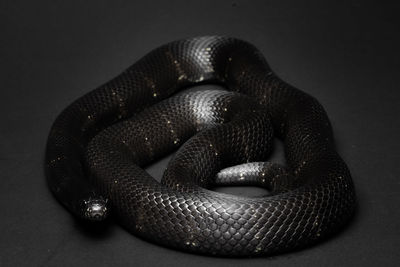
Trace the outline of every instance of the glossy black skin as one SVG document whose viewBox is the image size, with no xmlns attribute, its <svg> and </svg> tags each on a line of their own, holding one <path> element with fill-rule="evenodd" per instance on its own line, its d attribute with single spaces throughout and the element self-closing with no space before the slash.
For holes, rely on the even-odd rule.
<svg viewBox="0 0 400 267">
<path fill-rule="evenodd" d="M 232 38 L 213 36 L 176 41 L 155 49 L 116 78 L 74 102 L 59 115 L 49 135 L 46 160 L 49 186 L 59 200 L 75 215 L 92 220 L 100 220 L 107 216 L 109 202 L 120 222 L 131 232 L 163 245 L 193 252 L 230 256 L 244 256 L 265 255 L 296 249 L 315 242 L 336 231 L 351 218 L 355 205 L 354 187 L 347 167 L 334 148 L 331 126 L 325 112 L 316 99 L 285 83 L 273 74 L 265 60 L 256 48 L 247 42 Z M 263 185 L 273 192 L 271 196 L 252 198 L 234 196 L 205 189 L 215 184 L 252 184 Z M 283 139 L 288 167 L 267 163 L 252 163 L 218 173 L 221 169 L 246 162 L 265 162 L 271 150 L 271 141 L 274 135 Z M 181 146 L 169 164 L 161 184 L 146 173 L 142 166 Z M 188 86 L 211 81 L 223 85 L 230 91 L 197 91 L 172 97 L 171 95 Z M 95 200 L 97 207 L 87 207 Z"/>
</svg>

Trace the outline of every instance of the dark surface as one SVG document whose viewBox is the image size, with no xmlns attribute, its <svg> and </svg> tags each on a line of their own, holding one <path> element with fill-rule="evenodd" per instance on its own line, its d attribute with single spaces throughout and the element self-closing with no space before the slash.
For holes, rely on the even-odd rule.
<svg viewBox="0 0 400 267">
<path fill-rule="evenodd" d="M 225 265 L 250 266 L 335 266 L 376 265 L 397 266 L 400 262 L 399 247 L 400 239 L 398 203 L 400 199 L 399 165 L 398 118 L 400 94 L 396 91 L 398 82 L 396 75 L 399 71 L 398 6 L 347 0 L 344 4 L 286 2 L 246 1 L 229 2 L 215 1 L 147 2 L 138 4 L 127 1 L 111 5 L 95 1 L 90 4 L 67 4 L 56 1 L 46 3 L 3 1 L 0 5 L 1 100 L 0 160 L 2 175 L 0 197 L 2 237 L 0 243 L 0 266 L 31 265 L 129 265 L 145 266 L 164 265 L 221 266 Z M 58 113 L 70 102 L 113 77 L 152 49 L 166 42 L 180 38 L 207 34 L 223 34 L 238 37 L 254 43 L 263 53 L 276 73 L 283 79 L 318 98 L 327 111 L 333 125 L 339 151 L 351 170 L 358 195 L 359 208 L 355 218 L 345 231 L 321 244 L 308 249 L 271 258 L 241 259 L 216 258 L 193 255 L 157 246 L 130 235 L 118 225 L 112 225 L 103 233 L 80 226 L 54 199 L 46 187 L 42 165 L 46 138 L 51 124 Z M 158 173 L 163 163 L 152 168 L 152 173 Z"/>
</svg>

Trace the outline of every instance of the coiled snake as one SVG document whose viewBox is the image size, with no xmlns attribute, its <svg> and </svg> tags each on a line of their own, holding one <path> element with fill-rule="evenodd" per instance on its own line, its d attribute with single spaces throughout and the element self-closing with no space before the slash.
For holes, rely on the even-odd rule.
<svg viewBox="0 0 400 267">
<path fill-rule="evenodd" d="M 330 122 L 324 110 L 315 98 L 287 84 L 274 74 L 261 54 L 254 46 L 244 41 L 227 37 L 211 36 L 175 41 L 155 49 L 112 80 L 75 101 L 58 116 L 49 134 L 46 155 L 47 180 L 52 191 L 60 202 L 76 216 L 90 220 L 104 220 L 111 208 L 123 226 L 131 232 L 160 244 L 193 252 L 230 256 L 263 255 L 287 251 L 313 243 L 338 230 L 352 215 L 355 205 L 354 187 L 347 167 L 335 150 Z M 265 187 L 272 193 L 268 196 L 256 197 L 241 197 L 207 190 L 215 184 L 252 184 Z M 145 165 L 179 148 L 164 173 L 161 184 L 141 168 Z M 272 148 L 273 136 L 283 139 L 287 167 L 265 162 Z M 183 88 L 199 83 L 220 83 L 229 90 L 199 90 L 173 95 Z"/>
</svg>

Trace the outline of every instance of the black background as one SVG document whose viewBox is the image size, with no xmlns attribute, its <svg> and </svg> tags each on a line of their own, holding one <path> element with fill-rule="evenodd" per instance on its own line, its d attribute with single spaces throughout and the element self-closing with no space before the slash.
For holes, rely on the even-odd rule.
<svg viewBox="0 0 400 267">
<path fill-rule="evenodd" d="M 225 266 L 398 266 L 400 241 L 399 208 L 400 192 L 399 95 L 399 7 L 394 4 L 358 0 L 336 1 L 145 1 L 138 3 L 131 1 L 56 1 L 0 1 L 0 8 L 0 212 L 0 266 L 76 266 L 81 265 L 114 266 Z M 318 245 L 304 250 L 268 258 L 242 259 L 215 258 L 184 253 L 149 243 L 131 235 L 117 225 L 110 225 L 103 234 L 82 227 L 55 201 L 46 186 L 43 170 L 44 147 L 48 131 L 57 114 L 73 100 L 110 79 L 155 47 L 173 40 L 192 36 L 214 34 L 228 35 L 244 39 L 256 45 L 263 53 L 276 73 L 288 82 L 318 98 L 328 112 L 334 128 L 338 149 L 351 170 L 357 190 L 359 207 L 352 223 L 338 235 Z M 152 167 L 152 172 L 158 175 L 164 163 Z"/>
</svg>

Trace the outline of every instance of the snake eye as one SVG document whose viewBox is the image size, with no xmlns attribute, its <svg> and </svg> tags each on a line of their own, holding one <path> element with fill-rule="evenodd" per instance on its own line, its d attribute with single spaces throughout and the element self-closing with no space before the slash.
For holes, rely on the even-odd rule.
<svg viewBox="0 0 400 267">
<path fill-rule="evenodd" d="M 83 218 L 92 221 L 101 221 L 105 220 L 108 217 L 109 211 L 107 202 L 109 201 L 102 199 L 104 198 L 96 199 L 90 198 L 89 200 L 85 200 L 84 202 L 83 209 Z"/>
</svg>

